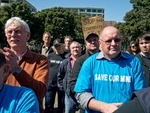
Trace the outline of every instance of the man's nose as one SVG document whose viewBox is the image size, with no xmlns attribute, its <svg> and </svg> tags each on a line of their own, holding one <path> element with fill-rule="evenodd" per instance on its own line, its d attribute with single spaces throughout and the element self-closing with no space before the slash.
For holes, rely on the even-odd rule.
<svg viewBox="0 0 150 113">
<path fill-rule="evenodd" d="M 112 40 L 111 43 L 111 45 L 115 45 L 116 44 L 115 40 Z"/>
</svg>

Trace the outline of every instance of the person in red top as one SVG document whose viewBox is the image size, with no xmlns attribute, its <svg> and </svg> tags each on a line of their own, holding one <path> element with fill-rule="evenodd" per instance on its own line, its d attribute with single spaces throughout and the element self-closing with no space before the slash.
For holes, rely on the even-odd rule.
<svg viewBox="0 0 150 113">
<path fill-rule="evenodd" d="M 26 44 L 30 37 L 30 29 L 28 25 L 25 21 L 18 17 L 13 17 L 8 20 L 7 21 L 5 25 L 5 34 L 7 38 L 7 41 L 10 47 L 10 48 L 3 47 L 5 48 L 3 49 L 7 62 L 11 68 L 10 69 L 10 74 L 6 81 L 6 85 L 7 84 L 15 86 L 24 86 L 32 89 L 35 93 L 38 99 L 40 105 L 40 109 L 41 113 L 43 112 L 42 101 L 45 95 L 46 91 L 47 88 L 46 88 L 49 76 L 49 65 L 47 57 L 43 55 L 38 54 L 33 52 L 28 49 Z"/>
</svg>

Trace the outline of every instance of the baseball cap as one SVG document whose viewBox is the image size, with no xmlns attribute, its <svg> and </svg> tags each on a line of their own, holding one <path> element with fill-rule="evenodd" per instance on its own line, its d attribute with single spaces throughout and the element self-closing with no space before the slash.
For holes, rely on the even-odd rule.
<svg viewBox="0 0 150 113">
<path fill-rule="evenodd" d="M 61 44 L 61 40 L 59 39 L 55 39 L 53 42 L 53 46 Z"/>
<path fill-rule="evenodd" d="M 85 39 L 86 40 L 92 37 L 98 37 L 96 38 L 100 37 L 95 33 L 89 33 Z"/>
</svg>

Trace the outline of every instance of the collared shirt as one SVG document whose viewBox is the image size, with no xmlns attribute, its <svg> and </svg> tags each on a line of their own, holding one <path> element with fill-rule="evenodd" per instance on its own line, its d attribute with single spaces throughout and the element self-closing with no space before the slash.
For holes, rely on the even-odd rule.
<svg viewBox="0 0 150 113">
<path fill-rule="evenodd" d="M 76 60 L 72 55 L 70 57 L 71 67 L 72 69 Z"/>
<path fill-rule="evenodd" d="M 102 52 L 93 55 L 86 60 L 83 64 L 78 77 L 74 90 L 77 94 L 80 94 L 78 101 L 80 101 L 80 103 L 87 103 L 82 107 L 87 106 L 87 105 L 92 96 L 97 100 L 102 101 L 108 103 L 113 103 L 122 102 L 124 103 L 130 100 L 130 98 L 133 92 L 137 90 L 141 90 L 142 88 L 146 87 L 145 79 L 143 73 L 140 63 L 139 59 L 133 55 L 129 54 L 125 52 L 121 52 L 119 57 L 114 60 L 107 60 L 104 56 Z M 86 99 L 83 97 L 87 97 L 83 94 L 87 94 L 88 92 L 90 94 L 90 98 Z M 88 113 L 99 113 L 95 111 L 90 112 L 87 109 Z"/>
<path fill-rule="evenodd" d="M 105 58 L 106 59 L 103 52 L 101 51 L 96 58 L 97 59 L 101 59 Z M 124 54 L 123 53 L 122 51 L 117 58 L 115 60 L 121 57 L 126 58 L 128 57 Z"/>
<path fill-rule="evenodd" d="M 17 62 L 18 64 L 19 62 L 25 54 L 27 51 L 27 49 L 26 49 L 23 54 L 19 55 L 17 55 L 17 59 L 18 57 Z"/>
<path fill-rule="evenodd" d="M 149 59 L 150 59 L 150 56 L 146 56 L 144 53 L 140 52 L 139 54 Z"/>
<path fill-rule="evenodd" d="M 49 52 L 51 51 L 50 47 L 48 47 L 44 45 L 43 44 L 41 54 L 47 56 L 48 56 Z"/>
</svg>

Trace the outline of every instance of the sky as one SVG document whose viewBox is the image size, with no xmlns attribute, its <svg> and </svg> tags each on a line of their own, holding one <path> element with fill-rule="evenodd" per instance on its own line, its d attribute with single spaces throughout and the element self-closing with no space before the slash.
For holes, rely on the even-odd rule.
<svg viewBox="0 0 150 113">
<path fill-rule="evenodd" d="M 123 19 L 126 13 L 134 8 L 132 8 L 132 3 L 131 5 L 130 0 L 26 0 L 30 3 L 38 10 L 36 11 L 39 11 L 43 9 L 55 7 L 80 7 L 85 8 L 83 7 L 100 8 L 104 8 L 105 11 L 104 16 L 105 14 L 104 20 L 106 21 L 110 21 L 123 22 Z"/>
</svg>

